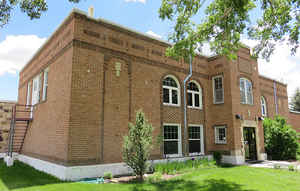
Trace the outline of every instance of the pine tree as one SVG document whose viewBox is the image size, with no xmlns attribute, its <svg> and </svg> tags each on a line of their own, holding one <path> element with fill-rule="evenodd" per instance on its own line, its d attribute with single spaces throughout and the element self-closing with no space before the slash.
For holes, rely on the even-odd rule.
<svg viewBox="0 0 300 191">
<path fill-rule="evenodd" d="M 123 151 L 123 159 L 124 161 L 133 171 L 140 179 L 141 180 L 143 180 L 143 176 L 147 170 L 148 166 L 147 160 L 148 160 L 150 156 L 150 152 L 152 149 L 152 134 L 153 130 L 152 125 L 148 123 L 147 118 L 146 120 L 145 115 L 142 111 L 138 111 L 136 114 L 136 120 L 135 125 L 131 123 L 129 123 L 129 131 L 127 136 L 124 136 Z"/>
<path fill-rule="evenodd" d="M 300 112 L 300 88 L 297 88 L 297 89 L 293 97 L 290 106 L 291 104 L 291 108 L 293 111 L 297 111 Z"/>
</svg>

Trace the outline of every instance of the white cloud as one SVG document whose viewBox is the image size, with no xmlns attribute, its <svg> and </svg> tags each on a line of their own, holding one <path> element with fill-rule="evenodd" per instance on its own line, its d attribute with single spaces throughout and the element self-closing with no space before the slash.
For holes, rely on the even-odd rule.
<svg viewBox="0 0 300 191">
<path fill-rule="evenodd" d="M 162 36 L 157 34 L 150 30 L 145 33 L 156 38 L 160 38 L 161 40 Z"/>
<path fill-rule="evenodd" d="M 144 3 L 145 5 L 146 1 L 147 0 L 125 0 L 125 2 L 137 2 Z"/>
<path fill-rule="evenodd" d="M 34 35 L 21 35 L 13 36 L 15 35 L 10 35 L 6 37 L 6 39 L 1 42 L 0 43 L 0 76 L 5 74 L 7 73 L 16 74 L 29 60 L 34 54 L 41 45 L 45 42 L 46 38 L 39 38 L 38 36 Z"/>
<path fill-rule="evenodd" d="M 300 81 L 299 83 L 300 75 L 300 50 L 294 55 L 296 56 L 291 56 L 290 51 L 290 47 L 286 44 L 277 44 L 276 49 L 270 58 L 270 62 L 268 62 L 262 59 L 258 59 L 258 61 L 259 73 L 266 76 L 283 82 L 287 84 L 288 84 L 288 96 L 291 97 L 293 96 L 295 91 L 297 87 L 300 87 Z M 256 42 L 252 40 L 244 39 L 243 38 L 242 42 L 251 47 L 255 46 Z"/>
</svg>

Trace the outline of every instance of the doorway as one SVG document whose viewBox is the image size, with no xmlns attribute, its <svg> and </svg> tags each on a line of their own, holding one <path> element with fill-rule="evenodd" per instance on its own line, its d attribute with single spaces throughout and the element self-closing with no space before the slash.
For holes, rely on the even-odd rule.
<svg viewBox="0 0 300 191">
<path fill-rule="evenodd" d="M 245 159 L 247 161 L 252 161 L 257 160 L 257 156 L 256 141 L 256 137 L 255 128 L 251 127 L 244 127 L 243 131 L 244 141 Z"/>
</svg>

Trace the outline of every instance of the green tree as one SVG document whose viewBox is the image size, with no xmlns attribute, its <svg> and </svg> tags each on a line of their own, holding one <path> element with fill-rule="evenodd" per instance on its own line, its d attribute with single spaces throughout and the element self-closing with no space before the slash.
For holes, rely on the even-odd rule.
<svg viewBox="0 0 300 191">
<path fill-rule="evenodd" d="M 300 88 L 297 88 L 295 93 L 291 101 L 290 106 L 293 111 L 296 111 L 300 112 Z"/>
<path fill-rule="evenodd" d="M 136 114 L 136 120 L 135 125 L 131 123 L 129 123 L 129 129 L 128 136 L 124 136 L 123 151 L 123 159 L 125 163 L 129 166 L 140 179 L 141 180 L 143 180 L 143 176 L 149 167 L 147 162 L 150 156 L 150 152 L 152 149 L 152 134 L 153 130 L 152 125 L 148 123 L 147 118 L 146 120 L 145 115 L 142 111 L 138 111 Z"/>
<path fill-rule="evenodd" d="M 187 59 L 190 54 L 195 55 L 196 47 L 201 52 L 204 43 L 209 41 L 212 51 L 220 55 L 225 55 L 231 59 L 236 59 L 236 52 L 241 46 L 241 35 L 245 35 L 254 40 L 258 40 L 258 45 L 253 49 L 254 56 L 261 56 L 268 59 L 275 49 L 275 43 L 287 40 L 291 46 L 291 54 L 295 53 L 299 45 L 300 9 L 300 0 L 209 0 L 162 0 L 161 6 L 159 10 L 159 15 L 162 20 L 168 19 L 174 23 L 174 29 L 169 38 L 175 44 L 167 50 L 167 55 L 178 58 L 182 57 Z"/>
<path fill-rule="evenodd" d="M 288 125 L 286 121 L 283 117 L 278 116 L 273 120 L 268 118 L 264 120 L 263 124 L 264 130 L 265 148 L 268 155 L 269 156 L 274 160 L 281 160 L 296 159 L 297 154 L 297 150 L 299 149 L 298 137 L 297 132 Z"/>
<path fill-rule="evenodd" d="M 11 17 L 11 13 L 13 9 L 19 6 L 22 12 L 24 12 L 26 14 L 32 19 L 40 18 L 41 14 L 46 11 L 47 11 L 48 8 L 46 0 L 0 0 L 0 27 L 1 27 L 8 23 Z M 70 2 L 76 3 L 80 2 L 80 0 L 67 0 Z"/>
</svg>

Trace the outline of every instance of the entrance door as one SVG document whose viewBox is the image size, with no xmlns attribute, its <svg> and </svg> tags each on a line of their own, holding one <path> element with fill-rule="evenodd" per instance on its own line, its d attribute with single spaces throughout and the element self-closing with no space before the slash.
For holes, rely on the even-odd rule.
<svg viewBox="0 0 300 191">
<path fill-rule="evenodd" d="M 245 155 L 245 159 L 246 161 L 253 160 L 257 160 L 256 140 L 255 128 L 249 127 L 244 127 L 243 131 L 244 141 Z"/>
</svg>

